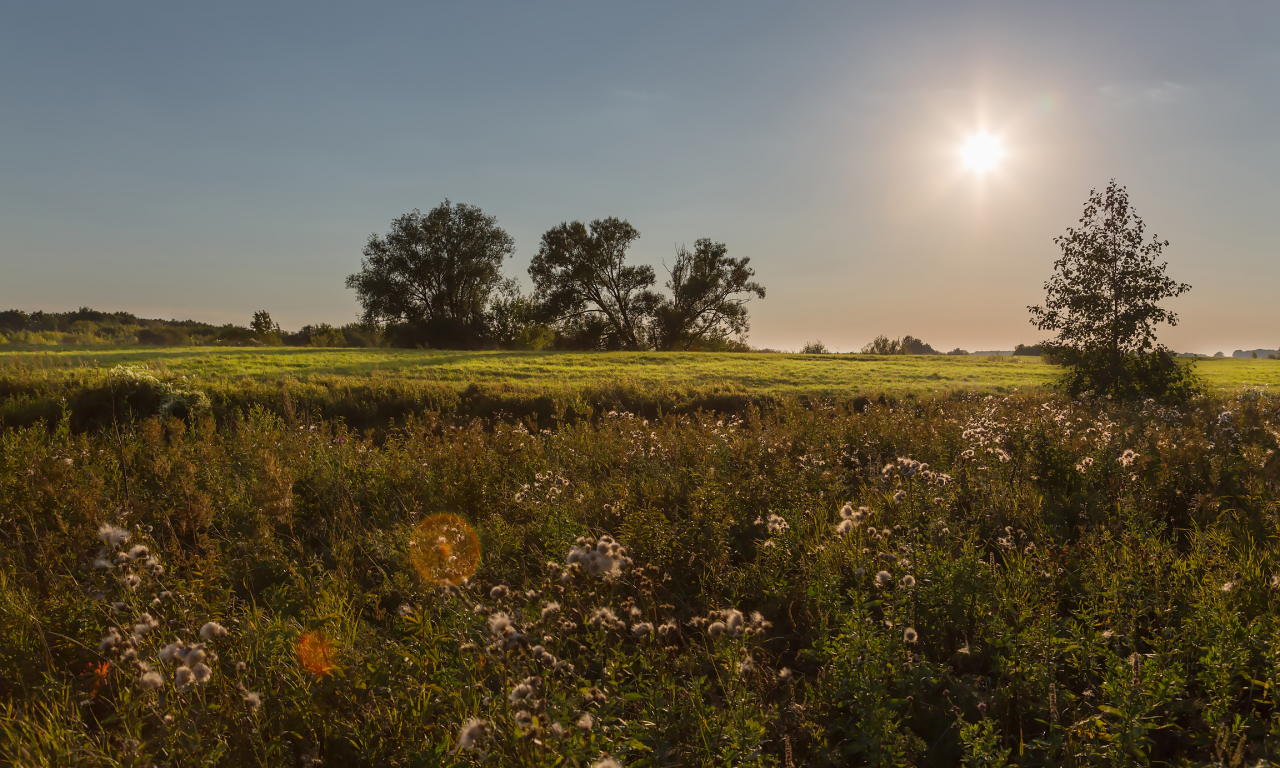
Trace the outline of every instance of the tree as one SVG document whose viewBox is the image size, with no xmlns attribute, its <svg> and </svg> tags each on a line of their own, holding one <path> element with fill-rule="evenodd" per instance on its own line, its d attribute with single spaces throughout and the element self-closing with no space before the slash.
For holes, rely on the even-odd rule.
<svg viewBox="0 0 1280 768">
<path fill-rule="evenodd" d="M 654 269 L 648 265 L 626 266 L 626 251 L 640 233 L 625 220 L 611 217 L 584 225 L 578 221 L 563 223 L 547 231 L 528 271 L 534 283 L 534 296 L 550 322 L 596 326 L 593 320 L 602 321 L 605 333 L 600 343 L 607 348 L 641 349 L 645 347 L 647 326 L 661 298 L 650 289 L 655 281 Z"/>
<path fill-rule="evenodd" d="M 686 350 L 701 342 L 720 342 L 732 336 L 742 336 L 749 327 L 746 304 L 752 297 L 765 298 L 765 288 L 750 279 L 755 275 L 746 257 L 737 259 L 727 256 L 727 245 L 703 238 L 696 241 L 692 252 L 683 246 L 679 248 L 666 285 L 672 294 L 670 299 L 663 299 L 655 309 L 654 334 L 656 347 L 665 350 Z"/>
<path fill-rule="evenodd" d="M 1144 223 L 1130 206 L 1126 189 L 1117 185 L 1114 178 L 1102 193 L 1092 189 L 1079 224 L 1054 240 L 1063 254 L 1054 264 L 1055 274 L 1045 283 L 1046 297 L 1045 305 L 1028 307 L 1034 325 L 1041 330 L 1057 332 L 1056 338 L 1044 344 L 1042 349 L 1071 367 L 1067 387 L 1074 392 L 1086 390 L 1117 396 L 1147 396 L 1183 394 L 1194 387 L 1189 370 L 1177 363 L 1170 351 L 1155 343 L 1155 327 L 1161 323 L 1177 324 L 1177 316 L 1157 302 L 1183 294 L 1191 288 L 1166 276 L 1167 262 L 1159 261 L 1168 242 L 1153 236 L 1150 241 L 1144 241 Z"/>
<path fill-rule="evenodd" d="M 410 324 L 426 344 L 438 347 L 475 346 L 485 337 L 485 314 L 491 295 L 501 280 L 502 261 L 514 253 L 514 239 L 498 226 L 496 217 L 485 215 L 478 207 L 447 201 L 424 215 L 417 209 L 394 220 L 386 236 L 371 235 L 363 251 L 361 271 L 346 278 L 346 287 L 354 289 L 363 308 L 362 320 L 367 324 L 397 322 Z"/>
<path fill-rule="evenodd" d="M 250 328 L 255 335 L 263 335 L 280 332 L 280 326 L 276 323 L 274 323 L 269 313 L 265 310 L 259 310 L 254 313 Z"/>
</svg>

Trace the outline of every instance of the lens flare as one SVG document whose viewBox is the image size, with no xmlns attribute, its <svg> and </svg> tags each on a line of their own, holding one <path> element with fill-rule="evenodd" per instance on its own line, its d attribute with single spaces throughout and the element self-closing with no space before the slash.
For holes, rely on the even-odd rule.
<svg viewBox="0 0 1280 768">
<path fill-rule="evenodd" d="M 409 544 L 411 560 L 424 579 L 430 582 L 444 586 L 457 585 L 471 577 L 480 566 L 481 550 L 479 538 L 474 530 L 467 522 L 452 514 L 437 514 L 424 519 L 416 528 Z"/>
<path fill-rule="evenodd" d="M 970 137 L 961 148 L 960 152 L 961 160 L 966 167 L 980 173 L 993 169 L 1003 155 L 1003 149 L 1000 141 L 997 137 L 982 133 Z"/>
<path fill-rule="evenodd" d="M 333 650 L 331 645 L 321 632 L 306 632 L 299 637 L 297 644 L 297 654 L 300 664 L 309 672 L 317 677 L 326 676 L 332 673 L 336 666 L 332 659 Z"/>
</svg>

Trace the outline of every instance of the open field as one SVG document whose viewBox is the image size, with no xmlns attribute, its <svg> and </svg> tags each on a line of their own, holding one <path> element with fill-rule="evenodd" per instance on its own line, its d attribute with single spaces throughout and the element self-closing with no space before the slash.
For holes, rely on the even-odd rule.
<svg viewBox="0 0 1280 768">
<path fill-rule="evenodd" d="M 1280 397 L 1222 382 L 1266 383 L 1275 361 L 1201 363 L 1219 390 L 1183 407 L 1067 400 L 1040 387 L 1054 369 L 1031 361 L 758 355 L 515 355 L 328 351 L 152 350 L 164 364 L 113 372 L 114 365 L 150 362 L 135 350 L 97 351 L 95 367 L 79 352 L 5 357 L 0 382 L 0 763 L 20 765 L 591 766 L 609 755 L 625 766 L 975 766 L 1251 765 L 1280 758 Z M 748 387 L 723 371 L 754 373 Z M 513 385 L 500 371 L 525 372 Z"/>
<path fill-rule="evenodd" d="M 111 367 L 122 364 L 146 364 L 166 373 L 212 379 L 336 376 L 391 377 L 463 387 L 476 383 L 511 387 L 581 387 L 623 383 L 633 386 L 698 387 L 731 383 L 757 394 L 853 396 L 870 392 L 938 392 L 973 387 L 1002 393 L 1017 387 L 1035 387 L 1051 381 L 1057 369 L 1030 357 L 893 356 L 705 353 L 587 353 L 471 352 L 281 348 L 140 348 L 132 347 L 0 352 L 0 375 L 16 369 L 53 371 Z M 1280 361 L 1223 359 L 1197 361 L 1196 368 L 1212 391 L 1226 392 L 1246 387 L 1280 387 Z"/>
</svg>

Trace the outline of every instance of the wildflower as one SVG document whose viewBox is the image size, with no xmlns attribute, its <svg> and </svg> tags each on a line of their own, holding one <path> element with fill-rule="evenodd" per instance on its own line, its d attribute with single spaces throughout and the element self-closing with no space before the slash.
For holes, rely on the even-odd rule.
<svg viewBox="0 0 1280 768">
<path fill-rule="evenodd" d="M 202 663 L 197 663 L 190 669 L 194 682 L 201 685 L 208 681 L 211 677 L 212 671 L 208 666 Z"/>
<path fill-rule="evenodd" d="M 597 575 L 610 578 L 633 563 L 626 555 L 626 550 L 609 536 L 602 536 L 591 548 L 589 539 L 579 539 L 579 543 L 571 547 L 566 562 L 571 565 L 577 563 L 585 569 L 589 575 Z"/>
<path fill-rule="evenodd" d="M 583 730 L 590 730 L 594 724 L 594 720 L 590 713 L 584 712 L 576 722 L 577 727 Z"/>
<path fill-rule="evenodd" d="M 622 763 L 611 757 L 606 757 L 592 764 L 591 768 L 623 768 Z"/>
<path fill-rule="evenodd" d="M 790 527 L 786 520 L 774 513 L 770 513 L 767 524 L 767 528 L 768 532 L 773 534 L 780 533 L 787 531 Z"/>
<path fill-rule="evenodd" d="M 1009 461 L 1011 457 L 1007 452 L 1001 449 L 996 449 L 995 453 L 998 459 L 1003 463 Z"/>
<path fill-rule="evenodd" d="M 762 548 L 768 549 L 772 549 L 776 547 L 776 543 L 771 538 L 762 543 Z"/>
<path fill-rule="evenodd" d="M 109 570 L 114 567 L 108 556 L 109 553 L 105 550 L 101 550 L 96 558 L 93 562 L 94 569 L 101 570 Z"/>
<path fill-rule="evenodd" d="M 1112 638 L 1115 634 L 1113 630 L 1107 629 L 1100 634 L 1103 639 L 1108 639 Z"/>
<path fill-rule="evenodd" d="M 177 656 L 183 645 L 181 641 L 176 641 L 163 647 L 158 655 L 163 663 L 171 663 Z"/>
<path fill-rule="evenodd" d="M 260 693 L 250 691 L 243 694 L 243 702 L 251 711 L 256 712 L 260 707 L 262 703 L 262 697 Z"/>
<path fill-rule="evenodd" d="M 742 634 L 744 621 L 742 613 L 735 609 L 728 609 L 723 612 L 723 616 L 726 629 L 732 636 L 736 637 Z"/>
<path fill-rule="evenodd" d="M 850 533 L 855 527 L 854 521 L 850 519 L 844 519 L 837 525 L 835 530 L 838 535 L 844 535 Z"/>
<path fill-rule="evenodd" d="M 1125 467 L 1130 467 L 1140 456 L 1131 449 L 1126 449 L 1122 455 L 1118 458 L 1118 462 Z"/>
<path fill-rule="evenodd" d="M 674 620 L 671 620 L 659 626 L 657 631 L 660 637 L 667 639 L 672 635 L 678 633 L 678 626 Z"/>
<path fill-rule="evenodd" d="M 590 623 L 593 627 L 608 629 L 623 626 L 622 622 L 618 618 L 615 612 L 610 607 L 599 607 L 593 613 Z"/>
<path fill-rule="evenodd" d="M 1076 466 L 1077 471 L 1083 472 L 1089 469 L 1094 463 L 1094 459 L 1091 457 L 1084 457 Z"/>
<path fill-rule="evenodd" d="M 904 631 L 903 639 L 907 643 L 912 644 L 917 643 L 918 635 L 915 629 L 911 627 L 907 627 Z"/>
<path fill-rule="evenodd" d="M 514 706 L 533 695 L 534 690 L 527 680 L 515 686 L 508 696 L 509 702 Z"/>
<path fill-rule="evenodd" d="M 511 626 L 511 621 L 509 616 L 504 612 L 496 612 L 489 617 L 486 623 L 490 633 L 496 636 L 502 636 Z"/>
<path fill-rule="evenodd" d="M 148 557 L 149 552 L 148 547 L 141 544 L 137 544 L 128 551 L 125 556 L 129 561 L 134 561 Z"/>
<path fill-rule="evenodd" d="M 651 623 L 647 622 L 641 622 L 632 626 L 632 633 L 637 637 L 643 637 L 649 634 L 653 631 L 653 627 Z"/>
<path fill-rule="evenodd" d="M 726 628 L 724 623 L 718 621 L 710 624 L 707 629 L 709 635 L 713 638 L 717 638 L 724 633 Z"/>
<path fill-rule="evenodd" d="M 247 668 L 247 664 L 242 661 L 238 661 L 235 666 L 237 673 L 243 673 Z"/>
<path fill-rule="evenodd" d="M 549 729 L 551 735 L 558 739 L 564 738 L 567 732 L 566 728 L 560 722 L 554 722 Z"/>
<path fill-rule="evenodd" d="M 785 684 L 790 684 L 794 683 L 794 676 L 792 672 L 789 668 L 785 667 L 778 671 L 778 677 L 779 681 Z"/>
<path fill-rule="evenodd" d="M 175 685 L 180 689 L 184 689 L 189 687 L 193 684 L 194 676 L 192 670 L 185 666 L 179 666 L 175 674 Z"/>
<path fill-rule="evenodd" d="M 915 578 L 909 574 L 904 576 L 900 583 L 904 587 L 909 589 L 914 587 L 916 583 Z"/>
<path fill-rule="evenodd" d="M 130 573 L 123 578 L 124 584 L 132 590 L 136 591 L 142 580 L 135 574 Z"/>
<path fill-rule="evenodd" d="M 533 725 L 533 719 L 530 712 L 522 709 L 516 712 L 513 719 L 518 728 L 522 730 L 530 730 Z"/>
<path fill-rule="evenodd" d="M 863 577 L 866 573 L 866 569 L 863 567 L 858 567 L 855 571 L 855 575 L 858 577 Z"/>
<path fill-rule="evenodd" d="M 1228 581 L 1221 586 L 1221 591 L 1225 593 L 1230 592 L 1234 589 L 1236 585 L 1234 581 Z"/>
<path fill-rule="evenodd" d="M 551 602 L 544 604 L 544 605 L 541 611 L 541 618 L 545 620 L 549 619 L 559 613 L 561 607 L 558 602 Z"/>
<path fill-rule="evenodd" d="M 475 614 L 480 615 L 486 615 L 490 612 L 488 608 L 482 604 L 477 603 L 472 609 Z"/>
<path fill-rule="evenodd" d="M 171 714 L 166 714 L 162 720 L 166 726 L 174 724 L 174 716 Z"/>
<path fill-rule="evenodd" d="M 148 670 L 138 678 L 138 686 L 145 691 L 157 690 L 163 683 L 163 677 L 157 672 Z"/>
<path fill-rule="evenodd" d="M 497 601 L 506 598 L 509 593 L 509 589 L 503 585 L 497 585 L 492 588 L 489 593 L 490 599 Z"/>
<path fill-rule="evenodd" d="M 749 655 L 737 664 L 737 671 L 740 676 L 745 676 L 750 674 L 754 669 L 754 661 Z"/>
<path fill-rule="evenodd" d="M 210 621 L 203 625 L 199 632 L 202 639 L 209 640 L 221 637 L 226 637 L 228 634 L 227 630 L 219 623 Z"/>
<path fill-rule="evenodd" d="M 98 534 L 100 539 L 108 546 L 114 548 L 121 546 L 128 541 L 131 535 L 128 531 L 114 526 L 107 523 L 102 523 L 99 528 Z"/>
<path fill-rule="evenodd" d="M 198 644 L 194 646 L 181 648 L 176 652 L 183 665 L 189 667 L 199 664 L 207 657 L 202 644 Z"/>
<path fill-rule="evenodd" d="M 118 631 L 115 627 L 111 627 L 106 634 L 100 640 L 100 650 L 104 652 L 108 651 L 121 641 L 121 637 Z"/>
<path fill-rule="evenodd" d="M 414 612 L 412 607 L 408 604 L 401 604 L 398 609 L 398 614 L 401 618 L 412 616 Z"/>
<path fill-rule="evenodd" d="M 882 570 L 877 573 L 875 577 L 877 586 L 884 587 L 888 586 L 892 581 L 892 575 L 887 571 Z"/>
<path fill-rule="evenodd" d="M 465 721 L 460 727 L 457 738 L 457 751 L 465 750 L 470 751 L 477 751 L 488 730 L 489 724 L 474 717 Z"/>
</svg>

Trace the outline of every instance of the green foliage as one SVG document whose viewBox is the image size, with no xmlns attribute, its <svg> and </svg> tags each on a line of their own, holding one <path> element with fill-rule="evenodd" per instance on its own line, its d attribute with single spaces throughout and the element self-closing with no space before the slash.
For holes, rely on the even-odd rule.
<svg viewBox="0 0 1280 768">
<path fill-rule="evenodd" d="M 424 215 L 418 209 L 395 220 L 386 236 L 371 235 L 362 255 L 361 271 L 348 277 L 345 284 L 356 291 L 366 325 L 378 325 L 388 322 L 408 323 L 418 331 L 421 343 L 432 347 L 463 348 L 478 346 L 485 337 L 484 313 L 496 288 L 500 285 L 502 261 L 514 253 L 514 240 L 497 225 L 496 217 L 485 215 L 478 207 L 446 201 Z"/>
<path fill-rule="evenodd" d="M 755 273 L 749 266 L 749 258 L 731 258 L 725 245 L 703 238 L 696 241 L 694 251 L 679 247 L 666 286 L 671 292 L 670 298 L 664 298 L 654 311 L 652 336 L 657 350 L 688 350 L 702 343 L 743 337 L 749 328 L 746 304 L 752 297 L 765 298 L 765 288 L 751 279 Z"/>
<path fill-rule="evenodd" d="M 883 335 L 879 335 L 861 349 L 863 354 L 889 355 L 935 355 L 939 353 L 926 343 L 910 335 L 894 340 Z"/>
<path fill-rule="evenodd" d="M 306 383 L 242 382 L 244 407 L 184 421 L 150 412 L 179 384 L 149 371 L 113 372 L 117 413 L 102 429 L 79 431 L 67 414 L 48 428 L 0 428 L 0 508 L 8 545 L 0 555 L 0 759 L 12 764 L 74 764 L 588 765 L 609 754 L 625 765 L 1018 765 L 1255 764 L 1280 752 L 1280 503 L 1280 399 L 1250 391 L 1182 406 L 1068 401 L 1044 392 L 997 397 L 973 393 L 867 402 L 704 401 L 680 411 L 666 401 L 641 412 L 569 391 L 549 410 L 513 414 L 507 401 L 471 396 L 480 418 L 445 403 L 368 434 L 292 401 Z M 410 562 L 417 523 L 436 512 L 456 513 L 476 527 L 484 550 L 479 571 L 464 587 L 427 583 Z M 209 679 L 188 685 L 161 650 L 175 641 L 203 644 Z M 333 673 L 316 676 L 300 663 L 296 645 L 304 633 L 322 633 L 332 649 Z M 397 390 L 371 377 L 359 397 L 374 410 Z M 180 384 L 211 393 L 215 411 L 233 390 L 210 379 Z M 99 540 L 102 522 L 126 529 L 128 543 Z M 470 719 L 482 722 L 465 745 L 458 739 Z"/>
<path fill-rule="evenodd" d="M 1102 194 L 1092 189 L 1077 228 L 1068 228 L 1067 233 L 1054 239 L 1063 254 L 1054 264 L 1055 273 L 1045 284 L 1046 304 L 1028 308 L 1036 328 L 1057 333 L 1055 339 L 1042 345 L 1045 352 L 1072 368 L 1065 383 L 1069 391 L 1091 391 L 1112 397 L 1137 398 L 1185 399 L 1197 386 L 1190 369 L 1173 363 L 1173 353 L 1155 343 L 1155 327 L 1162 323 L 1177 325 L 1177 315 L 1159 305 L 1159 301 L 1184 294 L 1191 286 L 1175 282 L 1165 274 L 1167 263 L 1158 262 L 1168 242 L 1153 236 L 1149 243 L 1144 240 L 1145 225 L 1129 204 L 1127 191 L 1112 180 Z"/>
<path fill-rule="evenodd" d="M 537 301 L 549 321 L 572 324 L 578 338 L 600 344 L 599 348 L 636 350 L 646 348 L 649 321 L 660 302 L 660 297 L 652 289 L 656 275 L 650 265 L 626 265 L 626 251 L 640 235 L 626 220 L 610 217 L 585 225 L 578 221 L 562 223 L 544 233 L 540 247 L 529 268 Z"/>
</svg>

